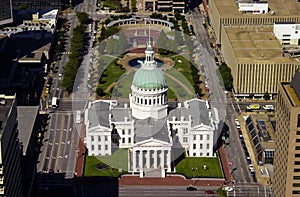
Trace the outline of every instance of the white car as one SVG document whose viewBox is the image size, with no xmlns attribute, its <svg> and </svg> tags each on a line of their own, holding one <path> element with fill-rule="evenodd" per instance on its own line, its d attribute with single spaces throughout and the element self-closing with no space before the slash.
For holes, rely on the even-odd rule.
<svg viewBox="0 0 300 197">
<path fill-rule="evenodd" d="M 254 166 L 251 164 L 249 164 L 249 167 L 250 171 L 254 171 Z"/>
<path fill-rule="evenodd" d="M 224 186 L 224 190 L 230 192 L 234 190 L 232 187 L 230 187 L 226 186 L 225 188 Z"/>
<path fill-rule="evenodd" d="M 263 109 L 268 110 L 274 110 L 274 105 L 265 105 L 264 104 Z"/>
<path fill-rule="evenodd" d="M 234 119 L 236 126 L 240 126 L 239 120 L 238 119 Z"/>
</svg>

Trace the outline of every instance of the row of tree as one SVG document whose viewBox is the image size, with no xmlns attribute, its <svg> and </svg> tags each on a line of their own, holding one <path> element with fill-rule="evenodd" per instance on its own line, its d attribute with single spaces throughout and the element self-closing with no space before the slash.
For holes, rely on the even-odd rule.
<svg viewBox="0 0 300 197">
<path fill-rule="evenodd" d="M 65 91 L 69 93 L 71 93 L 72 92 L 74 83 L 78 69 L 82 61 L 82 57 L 83 53 L 82 53 L 85 49 L 84 38 L 85 36 L 86 24 L 88 21 L 88 13 L 79 12 L 76 14 L 79 21 L 80 21 L 80 25 L 79 25 L 73 29 L 73 35 L 70 41 L 70 48 L 69 59 L 68 63 L 64 66 L 63 70 L 64 74 L 62 81 L 62 87 L 64 87 Z"/>
<path fill-rule="evenodd" d="M 231 69 L 224 63 L 222 63 L 219 67 L 219 72 L 222 78 L 224 85 L 225 89 L 227 90 L 231 90 L 233 87 L 233 77 L 231 73 Z"/>
</svg>

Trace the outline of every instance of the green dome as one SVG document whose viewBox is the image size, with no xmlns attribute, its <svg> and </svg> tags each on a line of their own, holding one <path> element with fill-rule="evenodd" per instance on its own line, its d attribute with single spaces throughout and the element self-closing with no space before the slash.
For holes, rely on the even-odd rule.
<svg viewBox="0 0 300 197">
<path fill-rule="evenodd" d="M 136 72 L 134 76 L 132 84 L 139 88 L 151 89 L 155 89 L 162 88 L 167 86 L 164 74 L 163 73 L 160 68 L 150 69 L 139 68 Z"/>
</svg>

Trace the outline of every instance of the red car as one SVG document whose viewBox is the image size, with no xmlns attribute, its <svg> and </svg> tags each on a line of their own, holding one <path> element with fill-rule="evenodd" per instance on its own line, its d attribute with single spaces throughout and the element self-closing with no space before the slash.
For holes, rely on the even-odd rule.
<svg viewBox="0 0 300 197">
<path fill-rule="evenodd" d="M 207 190 L 206 189 L 205 194 L 215 194 L 215 192 L 211 190 Z"/>
</svg>

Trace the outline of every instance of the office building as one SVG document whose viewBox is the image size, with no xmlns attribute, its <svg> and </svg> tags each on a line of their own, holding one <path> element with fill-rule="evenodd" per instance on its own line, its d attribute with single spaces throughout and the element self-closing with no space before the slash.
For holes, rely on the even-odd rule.
<svg viewBox="0 0 300 197">
<path fill-rule="evenodd" d="M 12 0 L 1 0 L 0 3 L 0 26 L 3 25 L 10 23 L 14 22 L 13 21 L 12 6 Z"/>
<path fill-rule="evenodd" d="M 13 9 L 19 9 L 20 6 L 24 7 L 25 5 L 26 9 L 37 10 L 45 10 L 54 9 L 58 9 L 62 6 L 64 1 L 62 0 L 12 0 Z M 69 2 L 68 0 L 67 2 Z"/>
<path fill-rule="evenodd" d="M 276 130 L 275 138 L 276 148 L 274 160 L 274 177 L 272 180 L 272 186 L 275 196 L 280 196 L 295 197 L 300 195 L 300 72 L 298 69 L 296 73 L 291 82 L 279 82 L 277 111 Z"/>
<path fill-rule="evenodd" d="M 22 197 L 21 172 L 20 158 L 21 154 L 21 148 L 19 144 L 17 126 L 18 128 L 17 117 L 17 108 L 15 100 L 15 96 L 10 96 L 0 95 L 0 141 L 1 145 L 0 156 L 0 196 L 13 197 Z"/>
<path fill-rule="evenodd" d="M 233 82 L 234 92 L 237 97 L 247 97 L 251 95 L 262 98 L 265 92 L 272 95 L 276 95 L 278 91 L 277 83 L 280 81 L 290 81 L 298 68 L 300 68 L 300 61 L 295 58 L 288 51 L 284 51 L 280 43 L 274 35 L 272 26 L 251 26 L 222 26 L 222 43 L 221 52 L 226 63 L 230 67 L 233 78 Z"/>
<path fill-rule="evenodd" d="M 273 32 L 276 37 L 282 45 L 300 45 L 300 24 L 290 23 L 275 23 L 273 27 Z M 300 50 L 298 50 L 298 53 L 300 53 Z"/>
<path fill-rule="evenodd" d="M 223 44 L 221 36 L 223 26 L 241 26 L 264 25 L 272 25 L 276 22 L 289 22 L 300 23 L 300 17 L 299 13 L 300 7 L 300 2 L 296 0 L 283 1 L 279 0 L 266 1 L 253 1 L 249 2 L 233 0 L 209 0 L 209 15 L 210 23 L 215 33 L 216 42 L 219 44 Z M 266 10 L 266 4 L 269 7 Z M 256 10 L 252 10 L 255 6 Z"/>
</svg>

